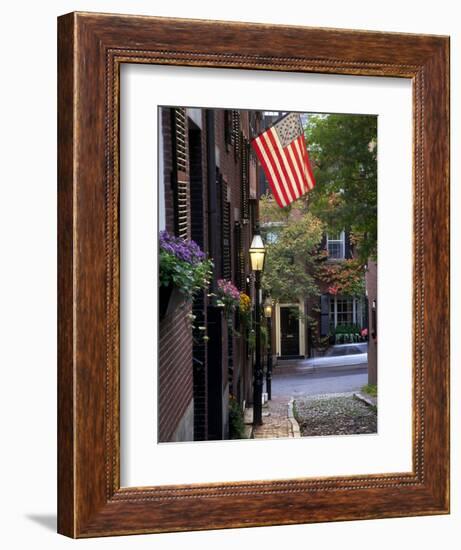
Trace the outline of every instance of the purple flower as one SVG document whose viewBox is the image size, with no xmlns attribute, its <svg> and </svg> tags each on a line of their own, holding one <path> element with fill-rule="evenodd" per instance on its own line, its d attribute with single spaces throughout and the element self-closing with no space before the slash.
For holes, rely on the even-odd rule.
<svg viewBox="0 0 461 550">
<path fill-rule="evenodd" d="M 194 241 L 181 238 L 170 235 L 167 231 L 161 231 L 159 237 L 159 242 L 161 249 L 168 253 L 173 255 L 177 258 L 190 264 L 196 265 L 206 259 L 206 255 Z"/>
</svg>

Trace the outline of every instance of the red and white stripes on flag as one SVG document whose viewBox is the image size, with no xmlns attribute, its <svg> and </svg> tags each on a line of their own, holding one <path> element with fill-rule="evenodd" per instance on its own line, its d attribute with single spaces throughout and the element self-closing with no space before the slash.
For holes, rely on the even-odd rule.
<svg viewBox="0 0 461 550">
<path fill-rule="evenodd" d="M 295 113 L 289 113 L 252 141 L 252 145 L 263 168 L 273 194 L 279 206 L 284 207 L 291 203 L 312 189 L 315 184 L 304 137 L 304 133 L 299 114 Z"/>
</svg>

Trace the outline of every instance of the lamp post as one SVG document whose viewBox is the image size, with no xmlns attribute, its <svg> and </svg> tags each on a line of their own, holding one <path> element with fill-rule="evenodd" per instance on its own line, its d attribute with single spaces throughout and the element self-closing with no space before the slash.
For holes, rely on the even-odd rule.
<svg viewBox="0 0 461 550">
<path fill-rule="evenodd" d="M 272 346 L 271 335 L 272 313 L 272 301 L 270 297 L 267 297 L 264 303 L 264 315 L 267 321 L 267 337 L 268 341 L 267 352 L 267 359 L 266 382 L 266 389 L 268 397 L 268 400 L 271 400 L 271 390 L 272 368 Z"/>
<path fill-rule="evenodd" d="M 263 374 L 261 362 L 261 327 L 260 322 L 261 314 L 260 309 L 261 273 L 264 267 L 265 253 L 265 248 L 259 230 L 259 225 L 257 225 L 249 251 L 251 264 L 251 267 L 255 274 L 255 326 L 256 330 L 255 339 L 255 362 L 254 373 L 253 396 L 253 426 L 262 425 L 262 396 Z"/>
</svg>

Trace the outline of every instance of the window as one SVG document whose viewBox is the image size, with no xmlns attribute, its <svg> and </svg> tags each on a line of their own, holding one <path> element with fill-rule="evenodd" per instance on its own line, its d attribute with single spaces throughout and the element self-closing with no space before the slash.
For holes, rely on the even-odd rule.
<svg viewBox="0 0 461 550">
<path fill-rule="evenodd" d="M 327 246 L 328 254 L 330 259 L 345 259 L 345 233 L 346 232 L 342 231 L 337 234 L 327 234 Z"/>
<path fill-rule="evenodd" d="M 354 316 L 354 300 L 351 298 L 339 298 L 336 300 L 337 316 L 337 325 L 346 325 L 351 324 L 355 321 Z"/>
<path fill-rule="evenodd" d="M 335 296 L 330 298 L 330 307 L 329 314 L 330 328 L 334 330 L 339 326 L 357 324 L 363 327 L 364 323 L 364 317 L 362 299 L 350 297 Z"/>
</svg>

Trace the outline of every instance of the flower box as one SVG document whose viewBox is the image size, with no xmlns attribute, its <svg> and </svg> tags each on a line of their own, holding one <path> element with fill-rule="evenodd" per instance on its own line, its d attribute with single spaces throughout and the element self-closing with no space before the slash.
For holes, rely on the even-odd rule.
<svg viewBox="0 0 461 550">
<path fill-rule="evenodd" d="M 166 317 L 172 314 L 176 309 L 184 304 L 185 300 L 185 296 L 178 287 L 170 283 L 168 286 L 159 286 L 158 301 L 159 318 L 162 320 Z"/>
</svg>

